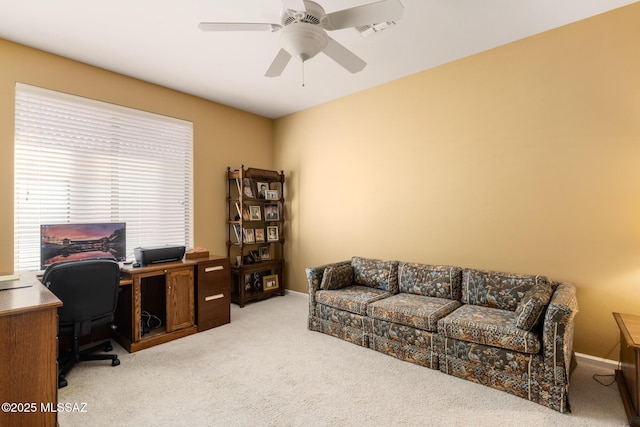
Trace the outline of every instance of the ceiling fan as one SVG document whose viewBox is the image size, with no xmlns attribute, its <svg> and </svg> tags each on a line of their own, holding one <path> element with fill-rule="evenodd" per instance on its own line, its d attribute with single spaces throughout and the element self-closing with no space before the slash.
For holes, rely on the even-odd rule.
<svg viewBox="0 0 640 427">
<path fill-rule="evenodd" d="M 291 58 L 295 57 L 304 62 L 322 52 L 346 69 L 352 73 L 360 72 L 366 66 L 366 62 L 345 47 L 327 35 L 327 31 L 381 23 L 401 19 L 404 8 L 399 0 L 384 0 L 338 11 L 327 14 L 319 4 L 310 0 L 282 0 L 284 5 L 281 15 L 280 24 L 272 23 L 249 23 L 201 22 L 198 27 L 204 31 L 266 31 L 273 32 L 280 31 L 281 48 L 266 73 L 266 77 L 276 77 L 281 75 Z"/>
</svg>

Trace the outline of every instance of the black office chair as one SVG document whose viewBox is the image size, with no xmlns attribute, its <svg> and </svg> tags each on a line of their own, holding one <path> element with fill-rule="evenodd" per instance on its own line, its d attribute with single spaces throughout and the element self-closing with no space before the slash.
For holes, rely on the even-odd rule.
<svg viewBox="0 0 640 427">
<path fill-rule="evenodd" d="M 51 265 L 45 270 L 42 281 L 62 302 L 63 306 L 58 308 L 59 326 L 59 336 L 69 336 L 73 338 L 72 349 L 71 353 L 61 351 L 58 360 L 59 369 L 58 388 L 66 387 L 67 383 L 65 377 L 76 363 L 87 360 L 111 360 L 112 367 L 121 364 L 117 355 L 105 354 L 92 354 L 98 350 L 112 351 L 111 341 L 106 341 L 87 349 L 79 350 L 79 338 L 90 334 L 93 328 L 112 323 L 117 304 L 120 276 L 120 269 L 117 261 L 106 259 L 89 259 L 85 260 L 60 262 Z"/>
</svg>

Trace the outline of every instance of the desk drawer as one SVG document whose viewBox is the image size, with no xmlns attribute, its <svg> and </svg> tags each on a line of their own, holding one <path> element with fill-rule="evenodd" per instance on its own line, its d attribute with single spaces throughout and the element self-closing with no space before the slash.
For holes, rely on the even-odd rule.
<svg viewBox="0 0 640 427">
<path fill-rule="evenodd" d="M 197 266 L 196 307 L 196 321 L 199 331 L 210 329 L 230 322 L 230 286 L 230 271 L 228 258 L 200 261 Z"/>
<path fill-rule="evenodd" d="M 230 271 L 228 259 L 224 259 L 220 260 L 206 261 L 198 263 L 197 272 L 198 291 L 203 290 L 206 294 L 209 290 L 229 288 L 230 286 Z"/>
<path fill-rule="evenodd" d="M 230 288 L 216 290 L 210 293 L 201 293 L 198 297 L 198 316 L 197 320 L 198 332 L 219 326 L 230 322 Z"/>
</svg>

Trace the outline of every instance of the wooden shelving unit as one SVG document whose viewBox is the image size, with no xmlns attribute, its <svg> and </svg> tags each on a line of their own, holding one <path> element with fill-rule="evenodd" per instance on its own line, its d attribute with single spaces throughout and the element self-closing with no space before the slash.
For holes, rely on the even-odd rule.
<svg viewBox="0 0 640 427">
<path fill-rule="evenodd" d="M 232 170 L 227 167 L 227 254 L 231 263 L 231 280 L 232 286 L 231 301 L 242 307 L 248 302 L 268 298 L 272 295 L 285 295 L 284 266 L 284 227 L 285 223 L 284 212 L 285 201 L 284 194 L 285 177 L 283 172 L 252 168 L 245 169 L 243 165 L 240 169 Z"/>
</svg>

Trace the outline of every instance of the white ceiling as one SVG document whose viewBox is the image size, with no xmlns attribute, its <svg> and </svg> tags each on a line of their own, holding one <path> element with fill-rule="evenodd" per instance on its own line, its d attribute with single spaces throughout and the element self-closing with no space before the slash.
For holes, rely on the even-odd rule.
<svg viewBox="0 0 640 427">
<path fill-rule="evenodd" d="M 369 63 L 361 73 L 351 74 L 321 53 L 304 64 L 304 88 L 302 62 L 292 59 L 280 78 L 266 78 L 264 74 L 279 49 L 279 33 L 259 32 L 203 32 L 197 28 L 200 21 L 263 22 L 279 23 L 282 0 L 0 0 L 0 37 L 247 111 L 270 118 L 276 118 L 482 51 L 635 2 L 624 0 L 401 0 L 405 8 L 403 17 L 394 27 L 364 39 L 355 29 L 333 30 L 329 35 Z M 368 3 L 375 0 L 316 0 L 328 13 Z"/>
</svg>

